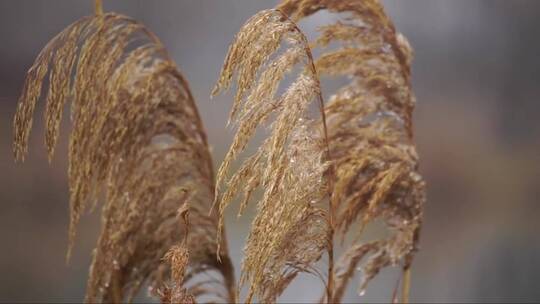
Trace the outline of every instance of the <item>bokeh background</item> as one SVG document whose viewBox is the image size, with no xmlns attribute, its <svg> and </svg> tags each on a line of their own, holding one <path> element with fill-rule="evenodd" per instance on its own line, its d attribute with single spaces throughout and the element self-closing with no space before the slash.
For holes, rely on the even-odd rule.
<svg viewBox="0 0 540 304">
<path fill-rule="evenodd" d="M 428 182 L 428 199 L 420 250 L 413 267 L 412 298 L 413 302 L 539 302 L 540 296 L 540 72 L 540 1 L 510 0 L 387 0 L 384 4 L 401 32 L 408 37 L 416 52 L 413 70 L 414 86 L 418 101 L 415 117 L 415 134 L 421 159 L 421 170 Z M 63 136 L 52 164 L 48 164 L 43 143 L 42 103 L 38 109 L 28 158 L 24 164 L 14 164 L 11 148 L 13 115 L 26 72 L 45 43 L 68 24 L 93 10 L 92 0 L 0 0 L 0 302 L 77 302 L 82 301 L 90 256 L 99 228 L 99 215 L 86 216 L 82 221 L 73 259 L 69 267 L 65 263 L 68 217 L 67 157 L 68 120 L 63 125 Z M 216 166 L 223 157 L 233 133 L 224 127 L 231 102 L 229 94 L 210 101 L 209 95 L 233 36 L 246 19 L 259 10 L 273 7 L 278 1 L 258 0 L 210 0 L 106 1 L 105 9 L 127 14 L 143 22 L 160 37 L 189 81 L 208 132 Z M 351 302 L 389 302 L 398 271 L 388 269 L 371 284 L 365 296 L 359 298 L 352 287 L 346 299 Z M 237 220 L 232 215 L 227 222 L 231 251 L 238 269 L 250 216 Z M 298 283 L 280 299 L 286 303 L 318 298 L 321 289 L 316 280 L 305 279 Z M 329 18 L 323 14 L 315 18 Z"/>
</svg>

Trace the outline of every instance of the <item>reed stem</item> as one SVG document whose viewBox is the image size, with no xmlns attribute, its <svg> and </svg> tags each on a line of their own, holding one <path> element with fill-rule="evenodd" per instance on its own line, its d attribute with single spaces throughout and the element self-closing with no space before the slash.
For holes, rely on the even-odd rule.
<svg viewBox="0 0 540 304">
<path fill-rule="evenodd" d="M 402 296 L 402 303 L 407 304 L 409 303 L 410 290 L 411 278 L 411 270 L 410 266 L 406 268 L 405 267 L 403 274 Z"/>
<path fill-rule="evenodd" d="M 102 0 L 95 0 L 95 13 L 98 17 L 99 16 L 103 15 L 103 9 Z"/>
</svg>

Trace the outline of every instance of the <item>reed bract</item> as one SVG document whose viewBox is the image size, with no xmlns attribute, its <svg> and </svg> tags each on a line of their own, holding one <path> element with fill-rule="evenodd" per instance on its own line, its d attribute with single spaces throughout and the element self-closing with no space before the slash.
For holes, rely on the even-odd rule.
<svg viewBox="0 0 540 304">
<path fill-rule="evenodd" d="M 239 302 L 240 287 L 247 286 L 246 301 L 275 302 L 301 271 L 317 276 L 322 280 L 321 302 L 339 303 L 358 266 L 362 271 L 359 293 L 383 267 L 399 265 L 403 268 L 402 301 L 408 302 L 411 264 L 418 245 L 426 186 L 418 171 L 418 158 L 414 144 L 412 117 L 415 101 L 411 86 L 412 49 L 403 34 L 398 33 L 378 0 L 284 0 L 276 8 L 259 12 L 246 22 L 232 42 L 213 95 L 237 84 L 229 121 L 237 130 L 215 180 L 206 135 L 187 83 L 156 36 L 141 24 L 125 16 L 102 12 L 100 1 L 96 1 L 96 14 L 76 21 L 50 41 L 29 70 L 15 118 L 15 159 L 24 161 L 35 107 L 48 74 L 45 113 L 47 150 L 52 160 L 65 104 L 70 103 L 72 127 L 69 146 L 70 222 L 68 259 L 75 239 L 77 224 L 83 211 L 103 200 L 101 233 L 95 250 L 87 287 L 86 302 L 130 302 L 143 284 L 148 283 L 163 303 L 193 303 L 197 301 Z M 257 210 L 246 245 L 241 277 L 237 287 L 224 233 L 224 211 L 236 197 L 242 197 L 239 214 L 254 200 Z M 319 37 L 309 42 L 296 22 L 323 10 L 338 14 L 340 21 L 320 25 Z M 323 92 L 320 78 L 348 76 L 349 82 L 334 92 Z M 374 222 L 383 223 L 388 232 L 385 239 L 365 240 L 364 229 Z M 334 260 L 335 250 L 347 233 L 355 240 L 347 245 L 341 258 Z M 245 158 L 241 157 L 250 143 L 258 145 L 256 151 Z M 265 135 L 261 143 L 251 143 L 258 129 Z M 220 273 L 220 278 L 205 279 L 199 273 Z M 325 255 L 327 268 L 318 269 Z M 320 50 L 320 55 L 314 58 L 312 50 Z M 233 171 L 235 161 L 240 167 Z"/>
</svg>

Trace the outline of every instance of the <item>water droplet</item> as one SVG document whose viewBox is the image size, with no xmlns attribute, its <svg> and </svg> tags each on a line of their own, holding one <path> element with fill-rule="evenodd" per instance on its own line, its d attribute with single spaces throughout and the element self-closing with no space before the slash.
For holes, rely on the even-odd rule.
<svg viewBox="0 0 540 304">
<path fill-rule="evenodd" d="M 353 97 L 353 95 L 351 91 L 345 91 L 343 94 L 343 98 L 345 99 L 349 99 Z"/>
<path fill-rule="evenodd" d="M 381 47 L 381 51 L 385 53 L 390 53 L 392 48 L 390 44 L 385 44 Z"/>
<path fill-rule="evenodd" d="M 119 264 L 117 260 L 113 260 L 113 266 L 115 270 L 119 270 L 120 268 Z"/>
<path fill-rule="evenodd" d="M 420 182 L 422 178 L 421 177 L 419 174 L 413 172 L 410 174 L 410 178 L 415 182 Z"/>
</svg>

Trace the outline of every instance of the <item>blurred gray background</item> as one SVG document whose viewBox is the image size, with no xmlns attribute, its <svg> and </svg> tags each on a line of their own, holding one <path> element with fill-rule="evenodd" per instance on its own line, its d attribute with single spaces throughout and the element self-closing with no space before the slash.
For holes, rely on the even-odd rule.
<svg viewBox="0 0 540 304">
<path fill-rule="evenodd" d="M 415 134 L 421 158 L 421 169 L 428 183 L 428 199 L 420 251 L 414 263 L 411 298 L 415 302 L 539 302 L 540 296 L 540 121 L 540 1 L 532 0 L 389 0 L 383 2 L 400 31 L 408 37 L 416 52 L 413 70 L 414 86 L 418 101 L 415 117 Z M 95 214 L 83 218 L 72 262 L 68 267 L 65 263 L 68 218 L 67 145 L 69 123 L 63 125 L 64 133 L 52 165 L 48 164 L 43 141 L 42 104 L 38 109 L 27 163 L 14 165 L 11 149 L 13 116 L 26 72 L 45 43 L 71 22 L 93 11 L 93 0 L 0 0 L 0 302 L 77 302 L 82 301 L 91 250 L 95 243 L 99 226 L 99 216 Z M 246 19 L 259 10 L 273 7 L 278 1 L 258 0 L 199 0 L 121 1 L 105 0 L 105 9 L 129 15 L 143 22 L 160 37 L 189 81 L 207 129 L 216 166 L 223 157 L 233 133 L 224 127 L 231 102 L 229 94 L 210 100 L 209 95 L 233 36 Z M 398 270 L 387 270 L 371 284 L 365 296 L 359 298 L 352 287 L 346 299 L 351 302 L 389 302 Z M 232 215 L 227 222 L 230 246 L 238 270 L 249 217 L 237 220 Z M 308 278 L 299 282 L 280 299 L 286 303 L 317 299 L 321 289 L 317 280 Z"/>
</svg>

